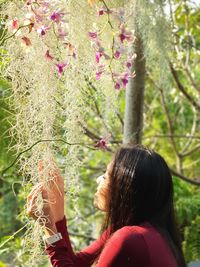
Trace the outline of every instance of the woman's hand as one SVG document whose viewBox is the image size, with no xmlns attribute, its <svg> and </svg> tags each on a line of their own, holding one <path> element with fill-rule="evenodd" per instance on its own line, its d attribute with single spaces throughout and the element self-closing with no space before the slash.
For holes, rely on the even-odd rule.
<svg viewBox="0 0 200 267">
<path fill-rule="evenodd" d="M 55 223 L 63 219 L 64 215 L 64 181 L 58 169 L 54 163 L 48 172 L 48 183 L 41 183 L 35 186 L 30 193 L 27 198 L 27 213 L 36 220 L 38 219 L 40 224 L 44 226 L 49 234 L 56 232 L 56 228 Z M 44 167 L 42 162 L 40 162 L 38 167 L 39 171 L 39 175 L 44 175 Z"/>
<path fill-rule="evenodd" d="M 55 223 L 63 219 L 64 215 L 64 181 L 58 168 L 55 164 L 56 163 L 52 162 L 52 166 L 48 171 L 48 181 L 46 185 L 48 196 L 50 208 L 54 218 Z M 43 162 L 39 162 L 38 169 L 39 171 L 39 175 L 43 176 L 44 170 Z"/>
<path fill-rule="evenodd" d="M 40 224 L 44 229 L 47 235 L 51 235 L 57 232 L 57 230 L 55 224 L 54 216 L 52 211 L 51 208 L 48 196 L 48 192 L 44 189 L 42 184 L 41 183 L 37 185 L 36 185 L 29 194 L 27 198 L 27 211 L 28 215 L 32 217 L 33 219 L 38 220 Z"/>
</svg>

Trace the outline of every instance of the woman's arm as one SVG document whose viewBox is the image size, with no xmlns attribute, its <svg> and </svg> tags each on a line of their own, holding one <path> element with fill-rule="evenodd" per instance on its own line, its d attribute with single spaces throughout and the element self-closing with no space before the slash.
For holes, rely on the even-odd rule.
<svg viewBox="0 0 200 267">
<path fill-rule="evenodd" d="M 40 220 L 45 233 L 45 237 L 49 237 L 53 235 L 59 231 L 64 238 L 45 248 L 50 258 L 51 262 L 54 267 L 63 267 L 68 266 L 85 267 L 89 267 L 94 261 L 100 252 L 104 242 L 105 234 L 100 238 L 91 244 L 90 246 L 78 253 L 74 253 L 71 244 L 68 233 L 66 224 L 66 220 L 64 216 L 64 183 L 63 179 L 55 165 L 49 172 L 49 180 L 48 185 L 40 184 L 33 188 L 27 199 L 27 213 L 31 216 L 36 220 Z M 38 217 L 37 202 L 37 198 L 40 193 L 42 196 L 43 202 L 43 206 L 42 215 Z M 43 167 L 40 163 L 39 168 L 40 176 L 43 169 Z M 46 217 L 47 219 L 45 223 Z"/>
<path fill-rule="evenodd" d="M 66 224 L 66 218 L 64 217 L 62 221 L 57 222 L 56 225 L 57 231 L 61 233 L 63 237 L 64 240 L 61 240 L 57 242 L 52 246 L 47 246 L 46 251 L 50 258 L 52 265 L 52 266 L 56 267 L 65 266 L 88 267 L 92 265 L 96 258 L 98 257 L 105 242 L 107 237 L 107 231 L 104 232 L 99 239 L 95 241 L 90 245 L 88 247 L 77 253 L 74 253 L 71 244 Z M 71 258 L 73 262 L 74 265 L 70 265 L 69 258 Z M 69 265 L 63 265 L 64 263 Z"/>
</svg>

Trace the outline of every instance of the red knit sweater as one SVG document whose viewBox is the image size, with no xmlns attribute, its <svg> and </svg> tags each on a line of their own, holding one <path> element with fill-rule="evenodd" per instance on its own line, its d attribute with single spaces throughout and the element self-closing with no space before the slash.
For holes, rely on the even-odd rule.
<svg viewBox="0 0 200 267">
<path fill-rule="evenodd" d="M 146 223 L 139 226 L 126 226 L 118 230 L 110 237 L 102 251 L 98 260 L 97 267 L 170 267 L 178 267 L 174 257 L 167 243 L 158 231 L 149 224 Z M 89 246 L 78 253 L 74 253 L 72 249 L 66 225 L 66 218 L 56 224 L 57 230 L 63 235 L 63 240 L 57 241 L 54 245 L 46 247 L 46 251 L 50 258 L 53 267 L 87 267 L 91 266 L 97 257 L 106 239 L 106 230 L 99 239 L 95 241 Z"/>
</svg>

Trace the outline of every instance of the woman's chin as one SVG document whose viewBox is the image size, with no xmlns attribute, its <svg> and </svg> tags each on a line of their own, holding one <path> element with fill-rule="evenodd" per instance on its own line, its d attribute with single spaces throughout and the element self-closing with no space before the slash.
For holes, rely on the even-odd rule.
<svg viewBox="0 0 200 267">
<path fill-rule="evenodd" d="M 93 203 L 94 207 L 97 207 L 95 208 L 99 209 L 98 202 L 97 198 L 95 196 Z"/>
<path fill-rule="evenodd" d="M 101 205 L 100 204 L 95 198 L 93 202 L 94 207 L 95 207 L 99 210 L 103 212 L 104 212 L 107 210 Z"/>
</svg>

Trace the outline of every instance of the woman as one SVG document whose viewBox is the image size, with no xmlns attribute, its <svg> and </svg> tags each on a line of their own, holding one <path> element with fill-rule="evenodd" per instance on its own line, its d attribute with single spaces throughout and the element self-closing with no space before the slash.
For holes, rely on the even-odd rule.
<svg viewBox="0 0 200 267">
<path fill-rule="evenodd" d="M 79 267 L 87 267 L 91 266 L 104 267 L 110 266 L 115 267 L 187 267 L 184 259 L 174 214 L 172 178 L 168 167 L 164 159 L 157 153 L 141 146 L 122 146 L 115 154 L 112 161 L 108 166 L 105 174 L 97 179 L 98 186 L 94 201 L 95 206 L 101 210 L 106 212 L 106 218 L 104 224 L 104 231 L 100 238 L 79 253 L 74 253 L 71 246 L 64 216 L 64 197 L 63 181 L 57 170 L 54 170 L 54 174 L 50 174 L 53 178 L 50 190 L 46 191 L 41 186 L 34 188 L 28 197 L 28 213 L 37 220 L 35 211 L 37 208 L 36 201 L 38 193 L 42 192 L 43 200 L 47 203 L 43 209 L 44 216 L 48 216 L 48 220 L 45 224 L 46 246 L 46 250 L 54 267 L 74 266 Z"/>
</svg>

